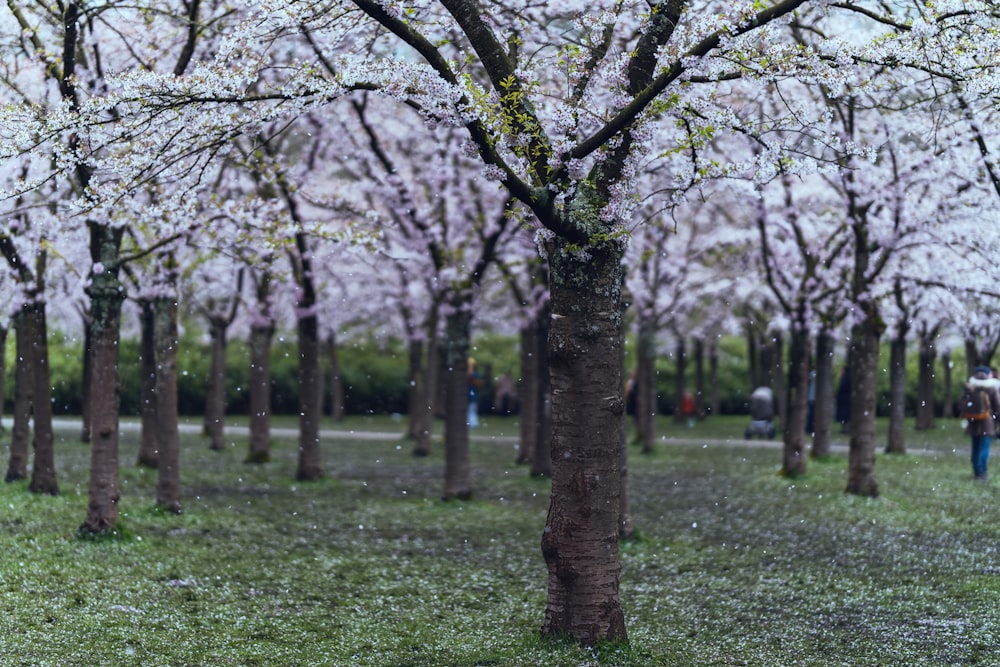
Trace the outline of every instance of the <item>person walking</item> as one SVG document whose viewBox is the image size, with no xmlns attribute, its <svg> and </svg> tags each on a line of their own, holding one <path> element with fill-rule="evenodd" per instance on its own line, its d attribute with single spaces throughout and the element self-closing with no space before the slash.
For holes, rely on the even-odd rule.
<svg viewBox="0 0 1000 667">
<path fill-rule="evenodd" d="M 986 481 L 991 440 L 997 433 L 996 420 L 1000 412 L 1000 380 L 993 376 L 992 370 L 987 366 L 977 366 L 964 387 L 959 407 L 961 416 L 966 422 L 965 432 L 971 439 L 971 462 L 975 480 Z"/>
</svg>

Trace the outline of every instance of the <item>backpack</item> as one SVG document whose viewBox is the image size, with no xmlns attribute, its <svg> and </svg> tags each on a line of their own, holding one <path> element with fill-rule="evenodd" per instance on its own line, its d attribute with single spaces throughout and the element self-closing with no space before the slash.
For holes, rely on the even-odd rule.
<svg viewBox="0 0 1000 667">
<path fill-rule="evenodd" d="M 959 406 L 961 418 L 970 421 L 981 421 L 992 417 L 988 391 L 985 387 L 974 387 L 970 384 L 966 384 L 960 399 Z"/>
</svg>

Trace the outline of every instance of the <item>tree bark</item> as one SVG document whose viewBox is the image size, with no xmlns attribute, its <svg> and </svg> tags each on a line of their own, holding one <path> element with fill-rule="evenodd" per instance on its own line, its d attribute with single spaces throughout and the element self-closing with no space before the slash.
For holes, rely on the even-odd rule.
<svg viewBox="0 0 1000 667">
<path fill-rule="evenodd" d="M 156 406 L 155 415 L 160 449 L 156 493 L 156 505 L 163 510 L 176 514 L 181 514 L 180 465 L 180 446 L 178 420 L 177 363 L 178 326 L 177 319 L 177 302 L 172 298 L 157 298 L 154 305 L 155 319 L 155 350 L 156 372 L 155 392 Z"/>
<path fill-rule="evenodd" d="M 952 397 L 953 380 L 951 354 L 950 351 L 942 354 L 941 360 L 942 362 L 942 371 L 944 378 L 944 386 L 943 391 L 945 398 L 943 405 L 943 416 L 946 418 L 952 418 L 956 416 L 955 409 L 955 403 Z"/>
<path fill-rule="evenodd" d="M 84 332 L 82 359 L 81 386 L 81 431 L 80 436 L 81 442 L 87 443 L 91 441 L 92 430 L 91 425 L 91 400 L 92 362 L 90 354 L 92 347 L 91 337 L 92 333 L 89 310 L 84 310 L 82 316 Z"/>
<path fill-rule="evenodd" d="M 890 392 L 889 421 L 886 453 L 902 454 L 906 453 L 904 428 L 905 428 L 906 362 L 906 348 L 905 329 L 901 329 L 890 343 L 890 361 L 889 365 L 890 381 Z"/>
<path fill-rule="evenodd" d="M 249 342 L 251 359 L 250 376 L 250 394 L 249 399 L 250 417 L 249 421 L 250 431 L 246 463 L 265 463 L 270 461 L 271 388 L 270 353 L 274 330 L 274 325 L 257 322 L 252 325 Z"/>
<path fill-rule="evenodd" d="M 460 293 L 452 297 L 450 312 L 446 317 L 445 329 L 446 333 L 446 400 L 444 441 L 445 453 L 445 464 L 443 500 L 459 499 L 463 500 L 473 497 L 470 478 L 468 409 L 469 403 L 469 343 L 471 324 L 471 295 Z"/>
<path fill-rule="evenodd" d="M 788 395 L 783 367 L 784 347 L 783 336 L 779 333 L 775 333 L 767 347 L 769 363 L 768 369 L 769 385 L 773 388 L 777 403 L 778 420 L 782 430 L 787 429 L 789 404 L 787 399 Z"/>
<path fill-rule="evenodd" d="M 635 384 L 633 388 L 635 392 L 636 438 L 643 454 L 652 454 L 655 448 L 656 384 L 656 323 L 646 312 L 640 312 L 637 319 L 638 332 L 637 336 Z M 677 399 L 683 394 L 683 385 Z"/>
<path fill-rule="evenodd" d="M 299 388 L 300 424 L 298 468 L 295 479 L 306 481 L 315 480 L 323 476 L 321 457 L 319 431 L 322 403 L 321 385 L 319 367 L 319 353 L 318 320 L 311 303 L 307 308 L 303 308 L 304 315 L 299 316 L 298 323 L 299 373 Z"/>
<path fill-rule="evenodd" d="M 91 457 L 87 515 L 79 530 L 84 534 L 101 534 L 116 531 L 119 518 L 119 417 L 120 395 L 118 355 L 122 301 L 124 297 L 124 288 L 119 279 L 120 249 L 122 230 L 90 222 L 91 256 L 94 266 L 89 288 L 92 310 L 91 330 L 93 374 L 91 385 L 92 428 Z"/>
<path fill-rule="evenodd" d="M 31 309 L 33 346 L 32 361 L 33 371 L 32 375 L 33 393 L 32 409 L 34 425 L 34 456 L 29 491 L 42 494 L 59 495 L 55 469 L 54 439 L 52 417 L 51 387 L 47 335 L 46 305 L 40 288 L 37 296 L 32 299 Z M 40 267 L 37 276 L 44 276 L 44 268 Z"/>
<path fill-rule="evenodd" d="M 224 436 L 225 404 L 226 397 L 225 368 L 228 322 L 223 318 L 210 316 L 209 321 L 211 344 L 211 363 L 205 402 L 205 409 L 203 431 L 210 439 L 210 449 L 218 451 L 225 447 Z"/>
<path fill-rule="evenodd" d="M 834 342 L 828 329 L 821 329 L 816 338 L 816 386 L 814 412 L 814 429 L 811 456 L 816 459 L 828 458 L 831 454 L 832 436 L 832 426 L 834 414 L 834 373 L 833 360 Z"/>
<path fill-rule="evenodd" d="M 540 336 L 538 319 L 534 318 L 520 330 L 520 360 L 521 376 L 518 386 L 520 410 L 520 419 L 519 430 L 520 434 L 517 463 L 522 464 L 530 463 L 534 460 L 537 445 L 539 413 L 541 406 L 541 396 L 539 386 L 539 356 L 546 343 Z"/>
<path fill-rule="evenodd" d="M 32 347 L 34 322 L 28 304 L 24 304 L 14 317 L 16 356 L 15 371 L 14 401 L 12 419 L 11 443 L 8 466 L 5 481 L 11 482 L 27 478 L 27 466 L 28 462 L 33 379 Z"/>
<path fill-rule="evenodd" d="M 880 324 L 872 315 L 852 328 L 851 348 L 849 354 L 851 386 L 851 411 L 847 493 L 870 497 L 878 497 L 879 489 L 874 473 L 875 457 L 875 424 L 876 382 L 878 367 Z"/>
<path fill-rule="evenodd" d="M 140 315 L 140 347 L 141 351 L 140 366 L 140 417 L 141 421 L 140 440 L 137 465 L 153 469 L 158 468 L 160 447 L 156 410 L 157 406 L 156 386 L 157 382 L 155 324 L 155 311 L 153 301 L 142 297 L 139 301 Z"/>
<path fill-rule="evenodd" d="M 810 335 L 803 321 L 798 321 L 793 325 L 790 335 L 787 393 L 787 417 L 783 424 L 783 452 L 782 475 L 794 478 L 806 473 L 805 439 L 806 421 L 808 405 Z"/>
<path fill-rule="evenodd" d="M 592 646 L 601 640 L 626 640 L 626 626 L 619 596 L 620 559 L 619 553 L 621 430 L 625 412 L 621 346 L 622 250 L 610 243 L 588 249 L 590 257 L 585 263 L 575 259 L 558 237 L 548 243 L 552 315 L 548 349 L 552 388 L 552 493 L 541 545 L 548 572 L 548 594 L 542 636 L 568 636 Z"/>
<path fill-rule="evenodd" d="M 927 430 L 935 428 L 936 403 L 935 394 L 935 377 L 936 351 L 934 340 L 937 334 L 936 327 L 929 336 L 921 335 L 919 342 L 918 398 L 916 409 L 915 426 L 917 430 Z"/>
</svg>

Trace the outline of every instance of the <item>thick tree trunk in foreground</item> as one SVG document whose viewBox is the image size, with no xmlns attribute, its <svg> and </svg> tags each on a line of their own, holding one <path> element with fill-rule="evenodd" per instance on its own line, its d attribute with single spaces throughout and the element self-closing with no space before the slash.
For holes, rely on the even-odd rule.
<svg viewBox="0 0 1000 667">
<path fill-rule="evenodd" d="M 249 344 L 251 357 L 249 399 L 250 416 L 249 421 L 250 430 L 248 451 L 246 463 L 264 463 L 270 461 L 271 386 L 270 351 L 274 330 L 273 325 L 256 323 L 251 328 Z"/>
<path fill-rule="evenodd" d="M 204 434 L 210 437 L 210 450 L 220 450 L 224 449 L 225 391 L 225 366 L 228 322 L 218 317 L 209 318 L 211 345 L 211 363 L 205 402 L 205 409 L 203 429 Z"/>
<path fill-rule="evenodd" d="M 153 469 L 157 468 L 159 460 L 160 444 L 158 436 L 156 387 L 157 383 L 155 325 L 155 313 L 153 301 L 142 297 L 139 301 L 140 313 L 140 416 L 141 420 L 139 449 L 137 459 L 137 465 Z"/>
<path fill-rule="evenodd" d="M 936 401 L 935 396 L 935 378 L 934 369 L 936 361 L 936 350 L 933 338 L 921 336 L 919 343 L 918 397 L 916 412 L 915 426 L 917 430 L 927 430 L 935 428 Z"/>
<path fill-rule="evenodd" d="M 808 329 L 798 321 L 791 331 L 787 389 L 787 420 L 783 425 L 783 452 L 782 475 L 795 478 L 806 473 L 805 441 L 806 421 L 808 405 L 809 365 L 810 339 Z"/>
<path fill-rule="evenodd" d="M 589 249 L 590 258 L 584 263 L 573 258 L 554 240 L 549 245 L 552 320 L 549 341 L 553 419 L 551 499 L 541 544 L 548 571 L 548 599 L 541 633 L 545 636 L 568 636 L 590 646 L 604 640 L 624 640 L 627 634 L 619 593 L 620 560 L 619 553 L 621 430 L 624 411 L 621 329 L 622 251 L 611 246 Z"/>
<path fill-rule="evenodd" d="M 831 430 L 834 416 L 833 359 L 833 351 L 834 343 L 828 330 L 823 329 L 817 334 L 816 343 L 816 383 L 814 413 L 814 423 L 813 442 L 811 452 L 812 458 L 821 459 L 829 457 L 831 453 L 832 435 Z"/>
<path fill-rule="evenodd" d="M 33 394 L 32 409 L 34 425 L 34 452 L 31 481 L 29 487 L 30 492 L 57 495 L 58 491 L 55 469 L 54 440 L 52 416 L 51 387 L 48 350 L 46 309 L 44 299 L 38 298 L 33 301 L 31 315 L 34 321 L 32 327 L 33 343 L 32 366 Z M 37 275 L 44 275 L 44 270 L 40 270 Z"/>
<path fill-rule="evenodd" d="M 890 344 L 890 361 L 889 365 L 890 381 L 890 393 L 889 420 L 886 453 L 906 454 L 904 429 L 905 425 L 906 361 L 906 347 L 905 330 L 898 335 L 894 337 Z"/>
<path fill-rule="evenodd" d="M 9 459 L 5 481 L 11 482 L 27 478 L 27 467 L 29 455 L 30 422 L 32 401 L 33 367 L 32 361 L 34 321 L 28 306 L 24 305 L 14 317 L 16 354 L 13 418 Z"/>
<path fill-rule="evenodd" d="M 873 497 L 879 496 L 878 484 L 874 474 L 876 444 L 875 439 L 876 380 L 878 371 L 879 342 L 879 324 L 869 316 L 865 321 L 853 327 L 849 357 L 851 385 L 851 408 L 848 482 L 846 491 L 852 494 Z"/>
<path fill-rule="evenodd" d="M 86 517 L 79 530 L 84 534 L 100 534 L 114 531 L 119 521 L 119 390 L 119 342 L 122 301 L 124 297 L 124 289 L 119 280 L 119 258 L 122 230 L 91 223 L 91 256 L 95 267 L 88 290 L 91 298 L 92 309 L 91 330 L 93 374 L 91 383 L 92 431 L 90 477 L 88 491 L 89 502 Z"/>
<path fill-rule="evenodd" d="M 469 343 L 471 324 L 471 313 L 467 299 L 461 295 L 452 300 L 452 312 L 446 318 L 446 374 L 445 379 L 446 399 L 444 445 L 445 452 L 444 490 L 442 499 L 471 499 L 472 493 L 470 478 L 468 409 L 469 403 Z"/>
<path fill-rule="evenodd" d="M 155 307 L 156 413 L 156 421 L 160 447 L 156 495 L 156 505 L 164 510 L 177 514 L 181 513 L 180 484 L 180 446 L 178 421 L 177 372 L 177 345 L 178 339 L 177 304 L 174 299 L 160 298 L 155 301 Z"/>
</svg>

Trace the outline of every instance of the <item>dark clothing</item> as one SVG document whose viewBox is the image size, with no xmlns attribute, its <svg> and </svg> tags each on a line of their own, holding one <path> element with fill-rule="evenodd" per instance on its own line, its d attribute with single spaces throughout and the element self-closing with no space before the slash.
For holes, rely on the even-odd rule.
<svg viewBox="0 0 1000 667">
<path fill-rule="evenodd" d="M 996 420 L 1000 414 L 1000 380 L 991 377 L 985 372 L 977 370 L 976 374 L 968 380 L 968 384 L 974 389 L 985 388 L 988 392 L 991 416 L 985 419 L 977 420 L 967 420 L 966 425 L 966 433 L 971 439 L 971 460 L 974 476 L 977 480 L 985 480 L 990 452 L 991 439 L 997 434 Z"/>
</svg>

